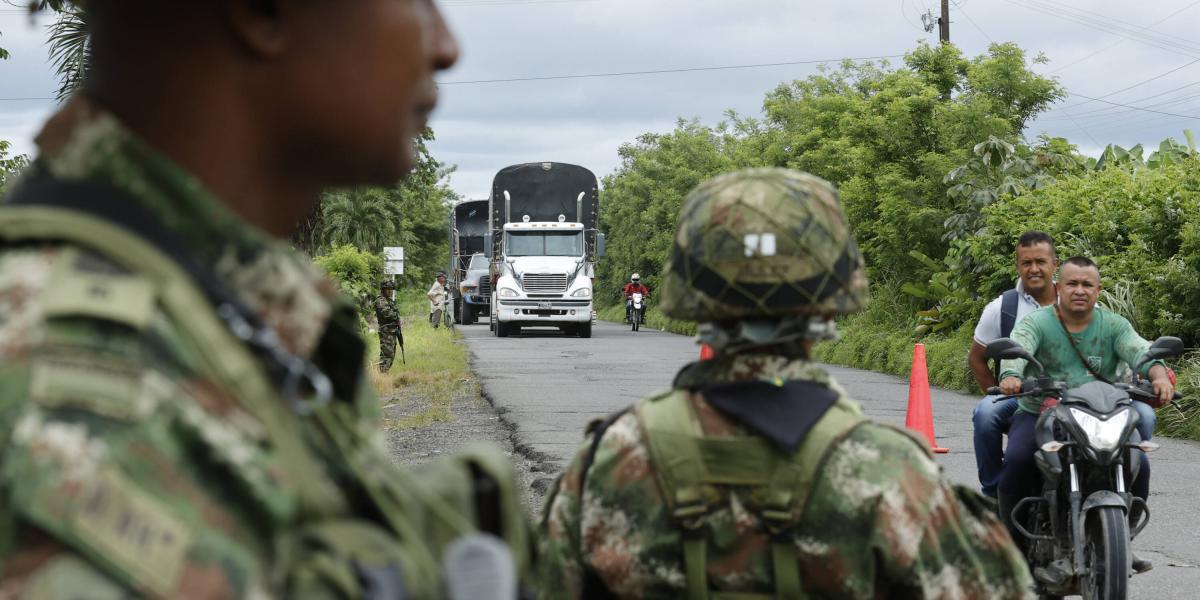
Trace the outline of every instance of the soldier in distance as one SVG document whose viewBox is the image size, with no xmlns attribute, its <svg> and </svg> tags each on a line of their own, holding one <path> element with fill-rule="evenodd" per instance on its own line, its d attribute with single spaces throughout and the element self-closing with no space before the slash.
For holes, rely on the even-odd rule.
<svg viewBox="0 0 1200 600">
<path fill-rule="evenodd" d="M 1030 595 L 1030 574 L 1003 526 L 971 490 L 949 484 L 924 442 L 901 430 L 869 422 L 840 386 L 809 358 L 813 343 L 833 336 L 832 316 L 858 311 L 868 299 L 862 260 L 832 186 L 816 177 L 782 168 L 740 170 L 703 183 L 690 193 L 679 215 L 673 253 L 661 281 L 660 306 L 668 316 L 700 323 L 700 339 L 717 350 L 715 360 L 687 364 L 677 375 L 671 390 L 593 424 L 580 451 L 550 492 L 539 531 L 545 598 L 772 598 L 1022 598 Z"/>
</svg>

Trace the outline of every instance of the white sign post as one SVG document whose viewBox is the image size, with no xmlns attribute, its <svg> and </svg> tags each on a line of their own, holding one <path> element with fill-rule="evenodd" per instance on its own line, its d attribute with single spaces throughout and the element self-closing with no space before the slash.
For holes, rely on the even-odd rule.
<svg viewBox="0 0 1200 600">
<path fill-rule="evenodd" d="M 404 247 L 384 247 L 385 260 L 384 273 L 387 275 L 404 275 Z"/>
</svg>

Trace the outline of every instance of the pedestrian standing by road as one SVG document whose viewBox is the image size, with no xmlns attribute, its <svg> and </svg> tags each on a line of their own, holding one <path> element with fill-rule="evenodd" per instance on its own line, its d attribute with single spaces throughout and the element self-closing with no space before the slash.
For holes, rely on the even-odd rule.
<svg viewBox="0 0 1200 600">
<path fill-rule="evenodd" d="M 373 303 L 377 321 L 380 346 L 378 367 L 381 373 L 388 373 L 394 361 L 394 356 L 397 343 L 403 348 L 403 334 L 401 328 L 399 311 L 394 300 L 395 288 L 395 282 L 391 278 L 381 281 L 380 292 Z"/>
<path fill-rule="evenodd" d="M 397 467 L 379 442 L 378 401 L 366 379 L 356 311 L 324 274 L 285 241 L 329 187 L 364 184 L 392 185 L 414 168 L 414 139 L 424 130 L 437 96 L 434 74 L 453 65 L 459 50 L 435 4 L 425 0 L 214 0 L 210 1 L 90 0 L 86 4 L 90 59 L 83 89 L 56 110 L 37 137 L 38 154 L 0 210 L 0 598 L 433 598 L 462 579 L 458 571 L 440 563 L 450 542 L 472 536 L 476 513 L 500 518 L 504 539 L 518 565 L 527 565 L 519 518 L 513 522 L 511 471 L 482 454 L 453 473 L 463 482 L 477 478 L 501 500 L 480 509 L 428 493 L 429 481 Z"/>
<path fill-rule="evenodd" d="M 434 329 L 438 328 L 441 322 L 445 308 L 448 292 L 446 285 L 446 275 L 442 272 L 438 272 L 434 283 L 427 293 L 430 303 L 430 320 Z"/>
<path fill-rule="evenodd" d="M 698 322 L 700 339 L 717 350 L 715 359 L 689 364 L 676 375 L 672 390 L 593 424 L 579 453 L 551 490 L 540 528 L 545 598 L 803 598 L 1027 598 L 1031 576 L 1003 526 L 972 491 L 951 485 L 933 460 L 927 443 L 901 430 L 869 422 L 830 375 L 810 360 L 812 344 L 834 336 L 832 317 L 857 311 L 868 301 L 864 266 L 833 188 L 821 179 L 796 171 L 770 168 L 745 170 L 715 178 L 690 192 L 679 217 L 673 254 L 661 281 L 660 306 L 669 317 Z"/>
</svg>

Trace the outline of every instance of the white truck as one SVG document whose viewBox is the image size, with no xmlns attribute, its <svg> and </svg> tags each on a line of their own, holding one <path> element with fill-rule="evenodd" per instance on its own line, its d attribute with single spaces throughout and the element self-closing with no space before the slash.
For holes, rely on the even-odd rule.
<svg viewBox="0 0 1200 600">
<path fill-rule="evenodd" d="M 593 282 L 596 260 L 604 254 L 604 235 L 596 229 L 599 215 L 598 184 L 595 175 L 584 167 L 562 163 L 545 162 L 514 165 L 501 170 L 494 178 L 490 204 L 490 225 L 485 247 L 489 253 L 492 279 L 491 322 L 495 335 L 502 338 L 530 327 L 554 327 L 568 335 L 591 337 L 595 316 L 593 301 Z"/>
</svg>

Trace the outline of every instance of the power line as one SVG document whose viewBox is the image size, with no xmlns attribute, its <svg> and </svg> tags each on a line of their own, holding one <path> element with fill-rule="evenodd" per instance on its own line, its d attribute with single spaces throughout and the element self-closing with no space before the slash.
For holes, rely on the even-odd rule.
<svg viewBox="0 0 1200 600">
<path fill-rule="evenodd" d="M 1121 37 L 1119 40 L 1103 48 L 1094 51 L 1084 56 L 1058 68 L 1051 72 L 1051 74 L 1059 73 L 1069 67 L 1084 61 L 1096 55 L 1106 51 L 1131 39 L 1127 37 Z M 1146 31 L 1195 6 L 1200 5 L 1200 0 L 1197 0 L 1140 29 L 1139 32 Z"/>
<path fill-rule="evenodd" d="M 1106 98 L 1132 89 L 1156 80 L 1200 62 L 1200 57 L 1185 64 L 1149 78 L 1130 85 L 1112 92 L 1104 94 L 1099 98 Z M 1070 108 L 1084 105 L 1097 99 L 1092 99 L 1087 102 L 1083 102 L 1067 106 L 1062 108 Z M 1074 94 L 1086 98 L 1088 97 L 1076 94 Z"/>
<path fill-rule="evenodd" d="M 1169 116 L 1200 120 L 1200 116 L 1196 115 L 1189 115 L 1159 111 L 1144 107 L 1140 107 L 1131 105 L 1108 101 L 1101 98 L 1088 96 L 1074 92 L 1067 91 L 1071 95 L 1089 100 L 1126 108 L 1165 115 Z"/>
<path fill-rule="evenodd" d="M 877 60 L 903 57 L 903 54 L 863 57 L 852 57 L 828 59 L 720 66 L 667 69 L 619 72 L 555 75 L 520 77 L 496 79 L 439 82 L 439 85 L 460 85 L 536 81 L 612 77 L 646 75 L 674 73 L 695 72 L 788 66 L 831 63 L 847 61 L 858 61 Z"/>
<path fill-rule="evenodd" d="M 1163 33 L 1147 34 L 1144 28 L 1136 28 L 1116 22 L 1104 20 L 1109 18 L 1093 13 L 1081 10 L 1082 14 L 1073 12 L 1060 5 L 1045 5 L 1032 0 L 1004 0 L 1009 3 L 1024 8 L 1044 13 L 1087 27 L 1134 40 L 1153 47 L 1192 57 L 1200 56 L 1200 45 L 1190 40 Z M 1174 41 L 1164 38 L 1173 38 L 1180 41 Z"/>
</svg>

